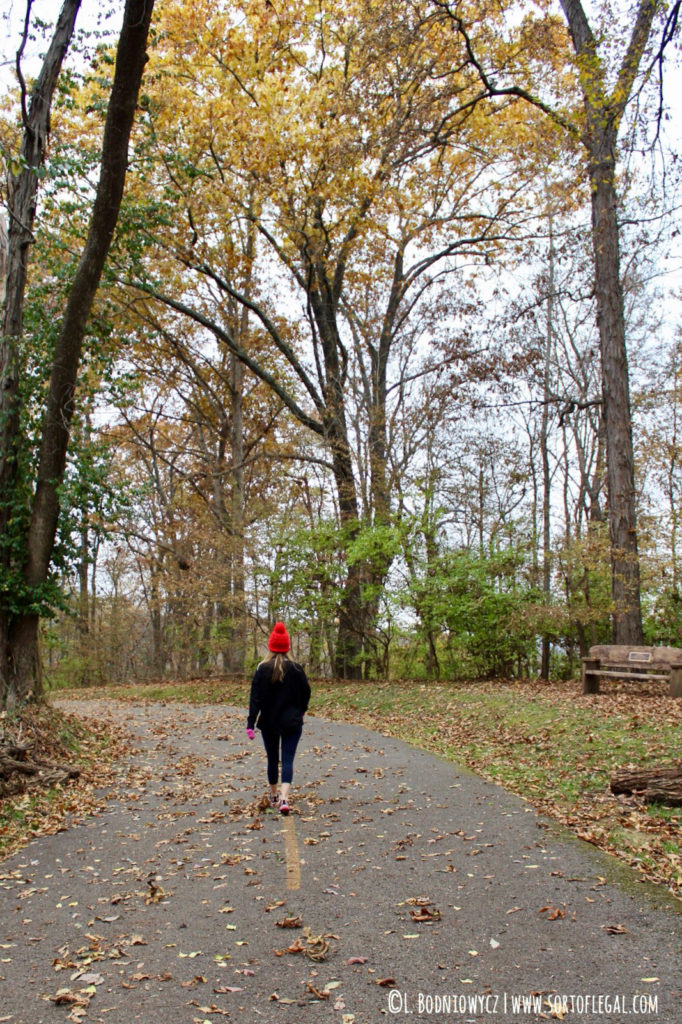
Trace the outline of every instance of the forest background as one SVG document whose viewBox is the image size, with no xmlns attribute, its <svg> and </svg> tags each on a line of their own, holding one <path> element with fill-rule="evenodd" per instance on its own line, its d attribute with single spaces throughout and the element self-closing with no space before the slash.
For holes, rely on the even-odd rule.
<svg viewBox="0 0 682 1024">
<path fill-rule="evenodd" d="M 579 5 L 318 0 L 314 3 L 156 0 L 117 228 L 83 340 L 64 477 L 56 481 L 59 518 L 48 570 L 38 583 L 26 575 L 35 474 L 45 447 L 45 400 L 53 373 L 63 306 L 71 293 L 91 216 L 113 74 L 116 35 L 102 6 L 73 40 L 55 87 L 48 146 L 41 164 L 17 362 L 19 424 L 13 487 L 3 496 L 3 614 L 39 620 L 43 675 L 48 686 L 245 673 L 258 661 L 273 621 L 284 618 L 310 674 L 375 679 L 570 677 L 590 644 L 611 639 L 619 620 L 616 583 L 636 565 L 642 639 L 649 643 L 680 643 L 680 343 L 676 212 L 680 163 L 661 73 L 675 57 L 678 6 L 592 4 L 587 50 L 578 55 Z M 636 544 L 614 575 L 614 511 L 622 496 L 608 476 L 615 463 L 604 411 L 611 375 L 605 370 L 594 239 L 595 159 L 589 144 L 606 126 L 617 208 L 629 394 L 615 402 L 632 443 Z M 4 98 L 0 121 L 9 213 L 28 116 L 16 86 Z M 34 24 L 31 42 L 38 48 L 53 26 Z"/>
</svg>

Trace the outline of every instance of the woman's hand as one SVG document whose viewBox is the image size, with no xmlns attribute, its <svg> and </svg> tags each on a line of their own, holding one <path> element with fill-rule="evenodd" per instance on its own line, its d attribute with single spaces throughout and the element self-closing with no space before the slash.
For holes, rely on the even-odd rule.
<svg viewBox="0 0 682 1024">
<path fill-rule="evenodd" d="M 247 728 L 246 731 L 249 740 L 253 740 L 255 737 L 255 730 L 251 728 Z"/>
</svg>

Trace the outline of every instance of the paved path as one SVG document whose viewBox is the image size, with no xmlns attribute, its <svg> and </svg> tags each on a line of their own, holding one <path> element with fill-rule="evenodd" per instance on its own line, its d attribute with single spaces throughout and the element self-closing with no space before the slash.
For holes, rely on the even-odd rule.
<svg viewBox="0 0 682 1024">
<path fill-rule="evenodd" d="M 378 1024 L 382 1021 L 517 1022 L 558 1019 L 573 1022 L 682 1022 L 682 916 L 650 900 L 644 886 L 634 881 L 626 888 L 605 880 L 607 859 L 583 844 L 556 834 L 519 799 L 426 753 L 358 728 L 308 718 L 296 765 L 294 812 L 288 819 L 252 809 L 265 791 L 263 746 L 244 737 L 244 712 L 226 708 L 99 702 L 70 706 L 84 715 L 104 715 L 131 730 L 130 761 L 120 766 L 118 789 L 100 814 L 52 837 L 41 838 L 0 865 L 0 1022 L 35 1024 L 80 1020 L 88 1024 L 193 1024 L 197 1022 Z M 47 1000 L 67 989 L 62 1006 Z M 556 997 L 570 996 L 566 1011 Z"/>
</svg>

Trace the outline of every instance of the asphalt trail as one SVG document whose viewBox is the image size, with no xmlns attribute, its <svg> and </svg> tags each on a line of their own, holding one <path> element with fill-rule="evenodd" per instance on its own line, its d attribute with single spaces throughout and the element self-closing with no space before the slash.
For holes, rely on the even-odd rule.
<svg viewBox="0 0 682 1024">
<path fill-rule="evenodd" d="M 682 915 L 655 901 L 634 877 L 625 887 L 613 879 L 608 859 L 544 823 L 523 801 L 437 758 L 368 731 L 308 717 L 296 764 L 292 814 L 286 819 L 257 807 L 266 791 L 263 745 L 245 739 L 243 709 L 101 702 L 63 705 L 83 716 L 104 716 L 129 731 L 130 749 L 102 811 L 55 835 L 38 839 L 0 866 L 0 1024 L 56 1024 L 67 1020 L 92 1024 L 193 1024 L 197 1022 L 378 1024 L 387 1020 L 502 1024 L 557 1019 L 572 1022 L 678 1024 L 682 1019 Z"/>
</svg>

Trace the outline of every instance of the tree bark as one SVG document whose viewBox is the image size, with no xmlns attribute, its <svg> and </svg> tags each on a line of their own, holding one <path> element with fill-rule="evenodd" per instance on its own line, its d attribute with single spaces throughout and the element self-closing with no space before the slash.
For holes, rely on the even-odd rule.
<svg viewBox="0 0 682 1024">
<path fill-rule="evenodd" d="M 662 778 L 652 779 L 644 792 L 644 800 L 648 803 L 661 803 L 671 806 L 682 806 L 682 775 L 675 778 Z"/>
<path fill-rule="evenodd" d="M 627 794 L 637 791 L 643 790 L 654 780 L 676 778 L 682 779 L 682 762 L 674 766 L 665 768 L 633 769 L 624 769 L 617 772 L 611 779 L 610 788 L 614 794 Z"/>
<path fill-rule="evenodd" d="M 154 0 L 127 0 L 117 50 L 116 65 L 103 136 L 100 176 L 84 250 L 70 291 L 55 348 L 46 412 L 39 454 L 36 486 L 26 544 L 27 554 L 23 580 L 27 588 L 34 591 L 47 581 L 55 540 L 59 511 L 58 489 L 63 479 L 80 357 L 88 319 L 118 218 L 126 175 L 129 142 L 146 55 L 147 38 Z M 10 703 L 24 699 L 30 691 L 40 693 L 40 679 L 35 670 L 38 654 L 38 614 L 19 614 L 10 623 L 8 642 L 8 683 Z"/>
<path fill-rule="evenodd" d="M 682 761 L 677 765 L 670 768 L 654 768 L 643 770 L 624 770 L 616 773 L 611 780 L 610 789 L 615 795 L 629 795 L 635 793 L 641 793 L 646 802 L 659 802 L 677 806 L 682 805 Z"/>
</svg>

